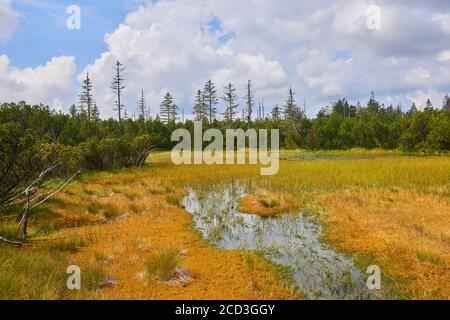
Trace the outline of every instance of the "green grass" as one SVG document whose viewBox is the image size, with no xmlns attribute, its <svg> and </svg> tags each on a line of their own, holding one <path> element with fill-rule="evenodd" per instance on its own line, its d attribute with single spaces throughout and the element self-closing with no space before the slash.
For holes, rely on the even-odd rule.
<svg viewBox="0 0 450 320">
<path fill-rule="evenodd" d="M 112 205 L 105 205 L 103 211 L 104 217 L 107 219 L 114 219 L 122 215 L 123 214 L 119 209 Z"/>
<path fill-rule="evenodd" d="M 83 268 L 81 271 L 81 285 L 82 289 L 86 289 L 92 291 L 94 291 L 100 289 L 101 285 L 105 280 L 107 276 L 104 269 L 102 267 L 98 266 L 90 266 Z"/>
<path fill-rule="evenodd" d="M 40 224 L 36 226 L 36 233 L 39 234 L 43 235 L 51 233 L 56 231 L 59 230 L 59 226 L 56 224 L 52 222 L 48 223 L 42 224 Z"/>
<path fill-rule="evenodd" d="M 63 239 L 58 240 L 50 246 L 50 250 L 62 252 L 72 252 L 76 251 L 80 248 L 85 247 L 97 241 L 97 237 L 92 234 L 87 237 L 83 237 L 75 233 L 71 233 Z"/>
<path fill-rule="evenodd" d="M 130 204 L 129 207 L 130 211 L 136 214 L 139 214 L 145 211 L 145 208 L 142 207 L 136 204 Z"/>
<path fill-rule="evenodd" d="M 171 248 L 152 255 L 152 256 L 147 259 L 145 266 L 146 273 L 149 281 L 169 281 L 176 275 L 176 271 L 178 266 L 180 262 L 180 254 L 178 249 Z"/>
<path fill-rule="evenodd" d="M 444 259 L 437 255 L 430 252 L 424 251 L 418 251 L 417 253 L 417 257 L 420 261 L 425 262 L 427 262 L 436 265 L 445 265 L 446 263 L 445 259 Z"/>
<path fill-rule="evenodd" d="M 103 206 L 100 202 L 94 201 L 89 204 L 88 209 L 87 209 L 90 214 L 97 214 L 102 210 Z"/>
<path fill-rule="evenodd" d="M 17 233 L 18 227 L 13 225 L 0 225 L 0 236 L 1 236 L 9 240 L 15 240 L 17 237 Z"/>
<path fill-rule="evenodd" d="M 63 257 L 50 252 L 30 252 L 29 250 L 0 245 L 0 300 L 50 300 L 62 298 L 66 290 L 66 276 L 65 272 L 67 263 Z"/>
</svg>

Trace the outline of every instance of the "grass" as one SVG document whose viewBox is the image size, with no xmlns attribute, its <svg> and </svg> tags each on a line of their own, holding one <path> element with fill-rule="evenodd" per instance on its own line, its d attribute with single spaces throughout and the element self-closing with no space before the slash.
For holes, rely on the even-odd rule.
<svg viewBox="0 0 450 320">
<path fill-rule="evenodd" d="M 104 207 L 103 204 L 97 201 L 94 201 L 90 203 L 87 209 L 90 214 L 96 214 L 100 213 L 100 212 L 103 208 Z"/>
<path fill-rule="evenodd" d="M 49 222 L 51 223 L 46 223 L 37 225 L 35 229 L 36 233 L 40 235 L 44 235 L 52 233 L 59 230 L 60 227 L 55 223 L 53 222 Z"/>
<path fill-rule="evenodd" d="M 91 291 L 99 290 L 101 287 L 102 283 L 106 280 L 107 276 L 105 271 L 102 267 L 94 265 L 89 265 L 91 266 L 86 267 L 81 270 L 82 271 L 81 276 L 81 284 L 82 288 Z"/>
<path fill-rule="evenodd" d="M 20 300 L 31 299 L 35 300 L 50 299 L 60 299 L 64 297 L 66 278 L 64 265 L 66 263 L 63 257 L 50 252 L 40 252 L 42 251 L 31 252 L 26 249 L 13 248 L 0 245 L 0 300 Z"/>
<path fill-rule="evenodd" d="M 103 209 L 103 214 L 106 219 L 112 219 L 110 220 L 117 218 L 123 214 L 120 210 L 120 209 L 112 205 L 107 204 L 109 205 L 105 205 Z"/>
<path fill-rule="evenodd" d="M 154 254 L 147 259 L 145 264 L 145 268 L 146 274 L 150 282 L 157 281 L 168 281 L 172 280 L 175 276 L 180 262 L 180 254 L 179 249 L 171 248 Z"/>
<path fill-rule="evenodd" d="M 425 251 L 418 251 L 417 254 L 417 258 L 422 262 L 426 262 L 430 263 L 434 265 L 446 265 L 446 260 L 441 257 L 440 255 Z"/>
<path fill-rule="evenodd" d="M 17 238 L 17 234 L 18 228 L 17 226 L 4 224 L 2 225 L 0 225 L 0 236 L 10 240 L 13 240 Z"/>
<path fill-rule="evenodd" d="M 291 288 L 292 282 L 284 282 L 290 275 L 290 270 L 276 267 L 256 255 L 252 260 L 243 260 L 243 252 L 221 250 L 207 244 L 192 227 L 191 217 L 178 204 L 188 186 L 207 191 L 216 190 L 220 185 L 240 181 L 250 186 L 253 205 L 262 210 L 270 210 L 285 207 L 317 217 L 324 227 L 323 239 L 339 250 L 354 257 L 362 270 L 375 263 L 382 268 L 383 285 L 388 284 L 398 299 L 449 299 L 448 274 L 450 244 L 448 212 L 450 212 L 450 162 L 448 157 L 396 157 L 398 152 L 353 150 L 342 152 L 321 152 L 326 157 L 337 156 L 374 158 L 370 160 L 281 161 L 279 175 L 262 178 L 258 166 L 173 166 L 170 161 L 170 153 L 154 154 L 152 165 L 141 169 L 89 174 L 60 194 L 65 203 L 49 203 L 38 219 L 30 220 L 30 227 L 39 233 L 39 241 L 33 241 L 23 249 L 0 246 L 0 299 L 64 299 L 65 273 L 68 263 L 95 268 L 95 262 L 100 263 L 98 252 L 107 252 L 114 256 L 114 264 L 105 266 L 105 271 L 119 280 L 121 286 L 99 291 L 98 285 L 102 272 L 98 270 L 91 273 L 94 285 L 81 297 L 88 299 L 292 299 L 298 298 Z M 187 286 L 168 286 L 164 283 L 178 266 L 180 257 L 160 248 L 183 248 L 183 267 L 195 276 L 194 282 Z M 128 211 L 135 213 L 146 207 L 146 215 L 133 215 L 119 224 L 97 225 L 98 213 L 113 218 Z M 15 234 L 15 225 L 8 221 L 0 221 L 0 233 Z M 151 286 L 137 275 L 143 272 L 143 265 L 147 274 L 157 279 Z M 287 156 L 297 157 L 305 151 L 289 151 Z M 66 230 L 67 226 L 76 226 L 76 230 Z M 52 223 L 60 229 L 52 231 Z M 35 280 L 34 271 L 40 272 Z M 248 282 L 258 285 L 247 287 Z"/>
</svg>

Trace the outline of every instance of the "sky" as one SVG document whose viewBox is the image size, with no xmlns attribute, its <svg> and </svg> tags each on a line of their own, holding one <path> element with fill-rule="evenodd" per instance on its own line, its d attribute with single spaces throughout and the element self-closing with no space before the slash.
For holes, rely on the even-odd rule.
<svg viewBox="0 0 450 320">
<path fill-rule="evenodd" d="M 422 108 L 429 97 L 436 108 L 441 106 L 444 95 L 450 90 L 450 1 L 432 0 L 316 0 L 312 1 L 298 0 L 102 0 L 0 0 L 0 101 L 26 101 L 33 104 L 42 103 L 64 111 L 77 102 L 82 78 L 89 72 L 93 81 L 95 98 L 103 118 L 117 116 L 113 109 L 114 95 L 110 87 L 116 59 L 125 65 L 126 88 L 124 92 L 124 100 L 129 115 L 137 111 L 137 102 L 142 89 L 153 114 L 159 112 L 159 105 L 166 92 L 170 92 L 187 116 L 191 113 L 194 93 L 210 78 L 216 83 L 219 93 L 229 81 L 236 85 L 240 104 L 244 108 L 245 85 L 249 79 L 253 81 L 257 103 L 264 101 L 266 112 L 276 104 L 283 105 L 291 85 L 301 106 L 306 103 L 307 114 L 312 117 L 322 108 L 343 97 L 354 103 L 366 103 L 373 90 L 378 100 L 386 104 L 402 105 L 405 110 L 414 102 Z M 80 29 L 69 29 L 66 22 L 73 16 L 67 10 L 72 4 L 80 8 Z M 218 110 L 225 110 L 222 102 Z"/>
</svg>

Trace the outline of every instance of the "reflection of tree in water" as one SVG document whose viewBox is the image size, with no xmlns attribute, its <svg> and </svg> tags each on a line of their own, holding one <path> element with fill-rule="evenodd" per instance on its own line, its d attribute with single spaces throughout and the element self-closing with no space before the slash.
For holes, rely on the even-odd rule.
<svg viewBox="0 0 450 320">
<path fill-rule="evenodd" d="M 319 241 L 322 231 L 321 226 L 310 218 L 306 218 L 300 214 L 293 215 L 289 214 L 269 218 L 256 215 L 244 214 L 237 212 L 239 198 L 246 194 L 243 185 L 235 184 L 220 191 L 201 193 L 189 190 L 189 194 L 184 200 L 185 209 L 193 214 L 194 224 L 206 239 L 224 249 L 239 249 L 258 250 L 269 260 L 288 267 L 292 270 L 294 279 L 301 293 L 312 299 L 368 299 L 375 298 L 374 294 L 367 289 L 363 274 L 354 265 L 352 260 L 338 253 Z"/>
</svg>

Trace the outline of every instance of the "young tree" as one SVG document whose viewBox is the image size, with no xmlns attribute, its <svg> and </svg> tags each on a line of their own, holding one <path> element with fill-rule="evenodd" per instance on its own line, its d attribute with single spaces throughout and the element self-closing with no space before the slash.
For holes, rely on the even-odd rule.
<svg viewBox="0 0 450 320">
<path fill-rule="evenodd" d="M 418 109 L 415 102 L 413 102 L 413 103 L 409 111 L 408 110 L 408 115 L 413 115 L 414 113 L 418 112 Z"/>
<path fill-rule="evenodd" d="M 178 110 L 178 106 L 174 104 L 174 102 L 173 98 L 169 92 L 165 96 L 163 101 L 160 106 L 160 118 L 162 122 L 167 124 L 170 123 L 174 122 L 177 120 Z"/>
<path fill-rule="evenodd" d="M 196 121 L 205 121 L 208 119 L 207 115 L 207 111 L 208 107 L 206 103 L 205 98 L 201 90 L 198 90 L 195 97 L 195 104 L 193 109 L 194 113 L 194 117 Z"/>
<path fill-rule="evenodd" d="M 99 109 L 97 105 L 97 104 L 94 103 L 92 110 L 91 117 L 91 121 L 96 122 L 98 122 L 100 119 L 100 114 Z"/>
<path fill-rule="evenodd" d="M 80 95 L 80 107 L 82 111 L 86 116 L 86 117 L 89 122 L 91 121 L 92 111 L 94 103 L 94 101 L 92 93 L 92 84 L 88 71 L 86 74 L 86 78 L 83 80 L 82 85 L 82 92 Z"/>
<path fill-rule="evenodd" d="M 449 112 L 450 112 L 450 98 L 448 94 L 446 94 L 445 98 L 444 96 L 443 110 Z"/>
<path fill-rule="evenodd" d="M 370 98 L 368 103 L 367 106 L 369 113 L 374 114 L 378 114 L 380 110 L 380 103 L 376 100 L 375 95 L 375 94 L 372 90 L 371 94 L 371 98 Z"/>
<path fill-rule="evenodd" d="M 204 88 L 204 93 L 203 93 L 208 110 L 209 123 L 213 123 L 212 122 L 216 117 L 216 115 L 217 111 L 216 106 L 218 103 L 217 91 L 214 84 L 211 80 L 208 80 Z"/>
<path fill-rule="evenodd" d="M 69 112 L 72 118 L 78 117 L 77 116 L 77 109 L 75 104 L 72 104 L 69 110 Z"/>
<path fill-rule="evenodd" d="M 301 117 L 301 111 L 300 107 L 296 104 L 295 95 L 295 94 L 292 89 L 290 87 L 288 97 L 286 101 L 286 104 L 284 108 L 284 116 L 286 120 L 292 120 L 297 119 Z"/>
<path fill-rule="evenodd" d="M 140 117 L 145 120 L 146 118 L 146 111 L 147 109 L 145 101 L 144 92 L 145 91 L 141 90 L 141 96 L 138 102 L 138 108 L 140 113 Z"/>
<path fill-rule="evenodd" d="M 224 100 L 226 104 L 226 110 L 224 114 L 224 117 L 225 121 L 229 122 L 233 122 L 237 113 L 236 110 L 239 106 L 239 105 L 236 101 L 237 99 L 236 90 L 232 84 L 233 83 L 229 83 L 224 89 L 224 95 L 221 100 Z"/>
<path fill-rule="evenodd" d="M 121 100 L 122 96 L 122 92 L 125 88 L 124 82 L 125 78 L 123 77 L 123 73 L 125 69 L 122 64 L 118 61 L 117 61 L 114 69 L 115 73 L 111 87 L 117 98 L 115 102 L 115 110 L 118 111 L 119 124 L 122 120 L 122 111 L 124 107 Z"/>
<path fill-rule="evenodd" d="M 276 120 L 280 120 L 281 118 L 281 111 L 278 105 L 275 105 L 275 106 L 272 111 L 272 119 L 276 121 Z"/>
<path fill-rule="evenodd" d="M 433 106 L 430 99 L 428 97 L 426 104 L 426 110 L 430 110 L 429 111 L 433 110 Z"/>
<path fill-rule="evenodd" d="M 254 108 L 254 95 L 253 91 L 252 84 L 251 80 L 248 80 L 247 91 L 246 98 L 245 96 L 247 110 L 246 112 L 246 116 L 249 127 L 251 125 L 253 108 Z"/>
</svg>

